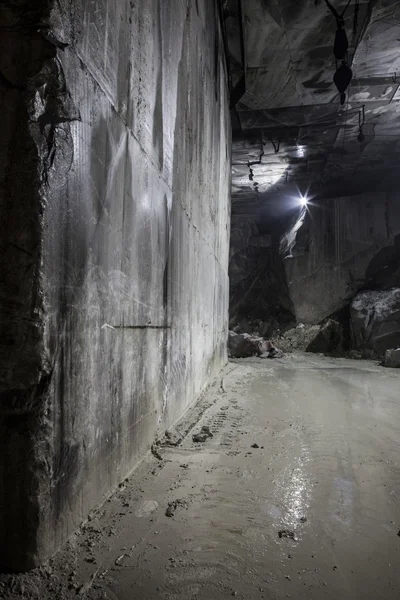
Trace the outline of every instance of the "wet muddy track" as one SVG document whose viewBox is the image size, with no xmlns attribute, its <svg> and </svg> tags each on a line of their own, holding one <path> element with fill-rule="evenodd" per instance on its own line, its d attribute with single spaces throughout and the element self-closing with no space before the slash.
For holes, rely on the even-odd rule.
<svg viewBox="0 0 400 600">
<path fill-rule="evenodd" d="M 122 600 L 142 599 L 203 600 L 230 598 L 288 598 L 395 599 L 400 595 L 400 467 L 400 375 L 396 370 L 385 370 L 370 362 L 291 355 L 279 360 L 252 359 L 230 363 L 222 379 L 212 386 L 196 408 L 199 419 L 178 446 L 159 446 L 160 459 L 151 454 L 119 489 L 91 518 L 49 565 L 29 575 L 1 578 L 5 598 L 75 598 Z M 202 442 L 194 442 L 192 437 L 206 428 L 212 433 Z M 176 428 L 187 431 L 194 418 L 190 413 Z"/>
</svg>

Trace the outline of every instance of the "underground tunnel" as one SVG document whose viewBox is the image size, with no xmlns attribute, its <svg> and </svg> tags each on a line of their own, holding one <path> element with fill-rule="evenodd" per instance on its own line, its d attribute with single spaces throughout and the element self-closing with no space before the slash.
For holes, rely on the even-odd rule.
<svg viewBox="0 0 400 600">
<path fill-rule="evenodd" d="M 0 308 L 0 598 L 7 600 L 134 600 L 310 599 L 395 600 L 400 594 L 400 205 L 399 194 L 400 134 L 400 9 L 397 0 L 3 0 L 0 4 L 0 101 L 3 117 L 0 136 Z"/>
</svg>

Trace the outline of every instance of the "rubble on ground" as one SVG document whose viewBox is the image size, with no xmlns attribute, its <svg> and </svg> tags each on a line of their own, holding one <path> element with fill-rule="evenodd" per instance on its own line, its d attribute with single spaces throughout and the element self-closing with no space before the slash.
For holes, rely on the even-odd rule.
<svg viewBox="0 0 400 600">
<path fill-rule="evenodd" d="M 229 355 L 234 358 L 243 358 L 256 356 L 264 358 L 272 358 L 296 351 L 318 353 L 335 356 L 346 356 L 351 359 L 382 360 L 384 366 L 400 368 L 400 287 L 385 291 L 367 291 L 357 294 L 350 307 L 350 313 L 344 317 L 326 319 L 320 324 L 309 324 L 299 323 L 294 327 L 281 332 L 277 322 L 257 320 L 241 319 L 229 334 Z M 349 339 L 349 328 L 351 332 L 351 343 Z M 268 339 L 262 334 L 268 334 Z"/>
<path fill-rule="evenodd" d="M 333 319 L 329 319 L 321 324 L 313 325 L 308 325 L 300 323 L 295 327 L 286 331 L 279 336 L 273 338 L 274 342 L 285 352 L 299 351 L 335 355 L 343 355 L 344 351 L 343 327 L 339 322 Z"/>
<path fill-rule="evenodd" d="M 168 505 L 165 514 L 168 517 L 172 517 L 176 514 L 175 513 L 178 508 L 182 508 L 187 509 L 189 505 L 187 501 L 185 500 L 180 499 L 176 499 L 168 503 Z"/>
<path fill-rule="evenodd" d="M 280 331 L 278 324 L 274 322 L 252 321 L 242 319 L 230 333 L 229 340 L 229 348 L 232 357 L 262 356 L 263 352 L 259 347 L 260 343 L 269 341 L 263 336 L 268 335 L 272 346 L 280 350 L 269 354 L 270 358 L 277 354 L 281 355 L 285 352 L 302 351 L 331 354 L 343 354 L 343 329 L 341 324 L 334 319 L 328 319 L 321 324 L 311 325 L 300 323 L 284 332 Z"/>
<path fill-rule="evenodd" d="M 287 529 L 283 529 L 285 530 L 281 530 L 278 532 L 278 536 L 280 539 L 285 538 L 291 539 L 293 540 L 297 539 L 295 537 L 295 532 Z"/>
<path fill-rule="evenodd" d="M 247 333 L 243 333 L 239 334 L 232 331 L 229 332 L 228 348 L 230 356 L 234 358 L 243 358 L 255 356 L 258 356 L 262 358 L 275 358 L 282 356 L 283 352 L 274 345 L 271 341 L 259 336 L 251 335 Z"/>
<path fill-rule="evenodd" d="M 296 326 L 273 338 L 279 346 L 284 352 L 305 351 L 318 334 L 320 329 L 320 325 L 307 325 L 300 323 Z"/>
<path fill-rule="evenodd" d="M 203 426 L 200 432 L 195 434 L 193 434 L 192 438 L 193 442 L 198 443 L 204 443 L 208 438 L 212 438 L 213 434 L 208 426 Z"/>
</svg>

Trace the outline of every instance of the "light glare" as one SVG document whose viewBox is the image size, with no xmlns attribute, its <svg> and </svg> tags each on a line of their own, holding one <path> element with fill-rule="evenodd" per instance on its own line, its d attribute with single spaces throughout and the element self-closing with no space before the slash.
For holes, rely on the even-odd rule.
<svg viewBox="0 0 400 600">
<path fill-rule="evenodd" d="M 305 196 L 300 196 L 300 197 L 299 201 L 301 206 L 307 206 L 308 202 L 308 198 Z"/>
</svg>

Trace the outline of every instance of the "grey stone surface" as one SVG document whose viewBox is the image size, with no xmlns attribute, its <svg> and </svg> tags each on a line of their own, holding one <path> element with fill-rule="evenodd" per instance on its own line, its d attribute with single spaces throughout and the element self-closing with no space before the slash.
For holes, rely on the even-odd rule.
<svg viewBox="0 0 400 600">
<path fill-rule="evenodd" d="M 351 305 L 351 323 L 352 345 L 354 349 L 368 349 L 373 351 L 380 355 L 384 354 L 386 350 L 400 347 L 400 288 L 395 288 L 388 291 L 369 291 L 358 294 L 353 301 Z"/>
<path fill-rule="evenodd" d="M 46 2 L 18 0 L 0 5 L 0 70 L 10 85 L 1 86 L 0 103 L 4 121 L 1 150 L 2 178 L 0 182 L 2 235 L 1 339 L 0 480 L 0 563 L 3 568 L 22 569 L 33 567 L 55 551 L 96 504 L 131 471 L 148 450 L 158 430 L 165 431 L 197 397 L 226 361 L 228 277 L 230 138 L 226 67 L 217 9 L 213 0 L 168 3 L 158 0 L 147 3 L 105 0 L 95 3 L 72 1 Z"/>
<path fill-rule="evenodd" d="M 387 367 L 396 368 L 400 368 L 400 348 L 395 348 L 397 349 L 390 349 L 386 350 L 385 354 L 384 365 Z"/>
</svg>

